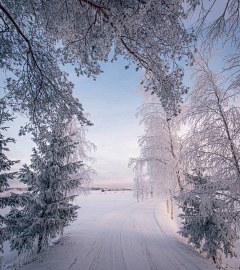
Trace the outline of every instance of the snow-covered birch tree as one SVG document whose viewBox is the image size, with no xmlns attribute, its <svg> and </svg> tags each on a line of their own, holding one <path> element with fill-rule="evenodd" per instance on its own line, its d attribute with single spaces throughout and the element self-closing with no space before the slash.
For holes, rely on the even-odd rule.
<svg viewBox="0 0 240 270">
<path fill-rule="evenodd" d="M 143 201 L 144 197 L 144 195 L 146 196 L 147 183 L 146 182 L 146 175 L 144 173 L 144 169 L 140 164 L 134 168 L 135 175 L 133 181 L 134 179 L 134 195 L 136 196 L 137 200 L 138 203 L 140 199 Z"/>
<path fill-rule="evenodd" d="M 68 122 L 65 135 L 70 136 L 72 141 L 77 144 L 75 150 L 67 154 L 66 158 L 65 163 L 68 164 L 72 162 L 82 162 L 81 166 L 78 167 L 76 172 L 71 177 L 77 178 L 81 178 L 81 184 L 77 186 L 78 187 L 70 192 L 78 194 L 83 193 L 88 195 L 89 189 L 89 185 L 93 182 L 92 177 L 96 172 L 91 166 L 95 160 L 88 155 L 93 151 L 96 151 L 97 147 L 94 144 L 87 140 L 86 136 L 86 132 L 88 131 L 86 126 L 81 125 L 76 115 L 73 115 L 72 119 Z M 86 119 L 89 117 L 89 114 L 83 114 Z M 65 197 L 67 197 L 68 190 L 66 188 L 65 193 Z M 61 236 L 63 233 L 63 228 L 61 231 Z"/>
<path fill-rule="evenodd" d="M 176 191 L 183 188 L 181 172 L 179 161 L 180 141 L 177 132 L 180 126 L 180 116 L 171 118 L 168 113 L 164 111 L 162 107 L 158 102 L 156 96 L 148 97 L 146 101 L 138 110 L 137 116 L 141 118 L 140 123 L 145 125 L 145 134 L 139 139 L 140 157 L 130 159 L 129 165 L 132 166 L 145 165 L 149 180 L 149 182 L 154 188 L 155 195 L 163 195 L 172 198 Z"/>
<path fill-rule="evenodd" d="M 234 241 L 237 239 L 237 230 L 239 229 L 240 219 L 239 211 L 240 193 L 239 187 L 240 179 L 239 161 L 240 155 L 240 109 L 236 102 L 239 97 L 240 91 L 239 87 L 233 88 L 232 85 L 228 86 L 226 79 L 218 73 L 211 70 L 209 66 L 213 56 L 205 51 L 197 57 L 193 68 L 192 79 L 194 83 L 193 90 L 189 97 L 189 108 L 186 113 L 188 123 L 191 128 L 185 139 L 184 148 L 182 158 L 188 170 L 187 181 L 185 192 L 180 194 L 178 198 L 185 213 L 182 216 L 184 225 L 181 229 L 180 233 L 186 237 L 199 248 L 200 248 L 213 258 L 214 262 L 218 262 L 219 258 L 218 251 L 222 251 L 226 256 L 231 256 L 235 255 L 232 249 Z M 200 233 L 195 226 L 197 221 L 206 227 Z M 208 234 L 214 224 L 216 233 Z"/>
<path fill-rule="evenodd" d="M 222 60 L 223 60 L 222 71 L 228 71 L 228 77 L 230 73 L 230 80 L 232 84 L 232 89 L 240 85 L 240 74 L 239 70 L 240 60 L 240 41 L 239 37 L 240 31 L 239 25 L 240 21 L 240 2 L 235 0 L 217 1 L 189 0 L 186 13 L 190 19 L 193 17 L 192 22 L 192 27 L 194 30 L 199 43 L 207 51 L 211 51 L 214 47 L 226 49 L 226 53 Z"/>
<path fill-rule="evenodd" d="M 81 184 L 78 188 L 77 194 L 87 192 L 87 188 L 92 182 L 92 176 L 96 173 L 92 166 L 95 161 L 95 159 L 89 156 L 92 151 L 96 151 L 97 149 L 96 145 L 88 140 L 87 139 L 86 134 L 88 130 L 87 126 L 81 125 L 76 115 L 74 115 L 71 120 L 68 124 L 68 128 L 66 130 L 66 135 L 70 136 L 73 142 L 78 143 L 75 149 L 72 153 L 67 156 L 66 161 L 67 164 L 71 162 L 78 162 L 80 161 L 84 163 L 79 167 L 75 175 L 82 179 Z M 89 114 L 82 115 L 87 119 L 89 118 Z"/>
</svg>

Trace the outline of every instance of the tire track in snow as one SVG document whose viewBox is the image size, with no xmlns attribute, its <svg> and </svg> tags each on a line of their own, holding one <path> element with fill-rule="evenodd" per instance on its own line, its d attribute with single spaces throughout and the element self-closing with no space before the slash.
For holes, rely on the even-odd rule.
<svg viewBox="0 0 240 270">
<path fill-rule="evenodd" d="M 52 255 L 46 253 L 44 257 L 48 258 L 45 263 L 34 263 L 23 268 L 26 270 L 45 270 L 47 266 L 52 269 L 65 270 L 211 270 L 215 268 L 194 251 L 189 249 L 184 243 L 180 244 L 174 234 L 163 231 L 166 223 L 162 224 L 160 217 L 167 218 L 164 211 L 157 208 L 157 200 L 153 199 L 146 201 L 126 206 L 103 215 L 93 220 L 82 228 L 77 230 L 73 233 L 71 238 L 66 241 L 65 246 L 57 245 L 54 247 L 56 254 L 53 261 Z"/>
<path fill-rule="evenodd" d="M 182 253 L 181 255 L 178 249 L 177 251 L 174 244 L 161 227 L 156 216 L 156 213 L 157 205 L 155 202 L 152 208 L 151 206 L 151 214 L 149 213 L 148 223 L 149 229 L 148 229 L 151 233 L 150 237 L 153 244 L 154 242 L 156 247 L 158 251 L 162 254 L 162 261 L 165 261 L 166 265 L 163 269 L 182 270 L 200 270 L 196 264 L 189 263 L 189 260 L 186 260 L 187 256 L 183 259 Z"/>
<path fill-rule="evenodd" d="M 128 220 L 131 220 L 132 215 L 142 207 L 142 205 L 138 205 L 138 204 L 130 208 L 132 209 L 127 209 L 126 213 L 121 216 L 124 218 L 121 218 L 119 224 L 118 222 L 119 227 L 116 231 L 120 233 L 116 235 L 119 240 L 120 251 L 121 255 L 120 261 L 123 262 L 123 266 L 119 264 L 117 268 L 112 268 L 115 269 L 128 270 L 128 269 L 124 254 L 124 250 L 125 248 L 123 244 L 124 232 L 124 228 Z M 117 244 L 118 246 L 118 242 L 116 240 Z M 119 253 L 115 251 L 115 253 Z"/>
<path fill-rule="evenodd" d="M 120 211 L 116 218 L 116 213 L 112 219 L 111 217 L 111 225 L 106 228 L 99 239 L 95 241 L 95 245 L 97 248 L 92 247 L 93 245 L 91 245 L 89 250 L 83 255 L 86 257 L 92 252 L 97 249 L 90 262 L 87 270 L 92 270 L 103 269 L 105 268 L 101 268 L 100 261 L 101 260 L 103 261 L 104 254 L 108 254 L 109 258 L 109 253 L 113 253 L 110 257 L 111 262 L 112 266 L 108 266 L 108 269 L 116 269 L 127 270 L 126 262 L 124 258 L 122 240 L 123 228 L 125 223 L 129 218 L 132 212 L 136 211 L 136 208 L 142 207 L 138 205 L 134 205 L 129 208 Z"/>
<path fill-rule="evenodd" d="M 125 225 L 126 221 L 129 217 L 129 214 L 124 220 L 121 225 L 120 235 L 119 239 L 120 239 L 121 256 L 123 260 L 124 268 L 126 270 L 127 270 L 126 263 L 124 258 L 123 249 L 122 239 L 123 231 L 124 223 Z"/>
<path fill-rule="evenodd" d="M 66 270 L 70 270 L 77 262 L 78 258 L 79 257 L 74 258 L 72 262 L 67 266 Z"/>
<path fill-rule="evenodd" d="M 124 269 L 128 270 L 127 264 L 124 255 L 124 251 L 126 247 L 123 246 L 123 240 L 126 229 L 125 229 L 127 220 L 128 221 L 131 220 L 133 221 L 133 226 L 135 229 L 135 224 L 136 220 L 134 219 L 132 219 L 132 217 L 140 208 L 141 210 L 142 204 L 140 205 L 136 204 L 134 208 L 130 210 L 124 219 L 121 224 L 120 235 L 120 241 L 121 253 L 124 264 Z M 129 227 L 128 230 L 129 232 Z"/>
<path fill-rule="evenodd" d="M 170 244 L 170 240 L 166 235 L 161 233 L 163 232 L 158 230 L 160 229 L 156 226 L 154 216 L 156 207 L 153 207 L 149 219 L 149 230 L 152 234 L 150 236 L 152 240 L 155 244 L 158 251 L 161 253 L 163 261 L 165 261 L 166 265 L 168 265 L 166 269 L 165 267 L 164 269 L 181 270 L 192 270 L 195 268 L 190 267 L 183 262 L 181 256 L 180 258 L 178 253 L 176 254 Z"/>
<path fill-rule="evenodd" d="M 126 220 L 129 222 L 123 224 L 122 238 L 125 238 L 125 245 L 123 248 L 124 252 L 123 252 L 128 259 L 127 270 L 148 270 L 146 269 L 153 270 L 167 270 L 162 268 L 154 258 L 149 248 L 148 249 L 148 244 L 149 244 L 145 238 L 144 234 L 144 220 L 143 216 L 146 217 L 145 221 L 147 220 L 147 216 L 145 216 L 146 212 L 144 214 L 146 201 L 139 205 L 136 210 L 131 213 Z M 137 256 L 137 259 L 133 258 Z"/>
<path fill-rule="evenodd" d="M 99 249 L 97 251 L 88 268 L 86 269 L 89 270 L 93 270 L 97 269 L 99 260 L 101 256 L 100 256 L 104 242 L 103 242 Z"/>
<path fill-rule="evenodd" d="M 177 258 L 173 253 L 173 256 L 177 259 L 175 260 L 181 261 L 183 266 L 186 267 L 183 269 L 196 270 L 203 270 L 197 265 L 192 260 L 192 259 L 179 249 L 177 247 L 171 240 L 162 228 L 157 218 L 156 212 L 158 205 L 158 201 L 153 212 L 153 223 L 156 227 L 157 229 L 161 231 L 161 232 L 165 237 L 168 241 L 168 244 L 172 251 L 178 255 Z M 187 263 L 188 265 L 185 264 Z M 184 263 L 182 262 L 184 261 Z M 184 257 L 184 260 L 183 259 Z"/>
<path fill-rule="evenodd" d="M 204 270 L 198 266 L 198 261 L 193 259 L 182 251 L 178 249 L 161 227 L 157 217 L 157 204 L 155 199 L 151 199 L 144 202 L 127 208 L 118 210 L 110 214 L 108 218 L 104 217 L 100 218 L 101 222 L 106 222 L 111 226 L 106 227 L 99 239 L 93 242 L 85 256 L 89 256 L 89 254 L 95 252 L 89 263 L 87 270 L 137 270 L 141 269 L 146 270 Z M 139 262 L 133 261 L 134 258 L 131 258 L 131 253 L 134 257 L 134 248 L 138 249 Z M 137 244 L 142 245 L 143 250 L 139 247 L 133 246 Z M 215 269 L 210 266 L 203 269 Z M 137 234 L 132 233 L 133 228 Z M 144 251 L 140 255 L 140 250 Z M 135 268 L 137 264 L 140 268 Z"/>
<path fill-rule="evenodd" d="M 157 205 L 156 200 L 148 200 L 142 207 L 140 214 L 138 218 L 139 222 L 139 234 L 142 239 L 142 244 L 145 250 L 145 254 L 148 264 L 150 270 L 197 270 L 216 269 L 212 265 L 200 257 L 193 258 L 183 250 L 180 250 L 168 236 L 164 231 L 159 223 L 156 215 Z"/>
<path fill-rule="evenodd" d="M 146 225 L 148 221 L 148 217 L 147 217 L 145 212 L 142 211 L 142 212 L 139 218 L 139 232 L 142 239 L 143 244 L 145 249 L 145 253 L 146 257 L 149 267 L 150 270 L 166 270 L 160 266 L 154 258 L 148 247 L 149 245 L 149 240 L 146 239 L 145 233 L 146 232 L 150 233 L 148 225 L 147 227 Z M 144 233 L 143 227 L 145 230 L 145 232 Z M 163 259 L 165 260 L 164 256 Z M 147 222 L 145 221 L 146 219 L 147 221 Z M 147 214 L 148 216 L 148 213 Z"/>
<path fill-rule="evenodd" d="M 108 235 L 109 231 L 112 231 L 112 227 L 116 224 L 115 223 L 113 218 L 110 219 L 110 224 L 104 231 L 101 235 L 98 240 L 96 240 L 91 244 L 90 249 L 87 253 L 84 254 L 84 257 L 87 257 L 90 253 L 95 251 L 96 250 L 95 254 L 94 254 L 92 259 L 91 259 L 88 267 L 87 270 L 96 270 L 99 264 L 99 261 L 101 257 L 101 253 L 106 240 L 106 238 Z"/>
</svg>

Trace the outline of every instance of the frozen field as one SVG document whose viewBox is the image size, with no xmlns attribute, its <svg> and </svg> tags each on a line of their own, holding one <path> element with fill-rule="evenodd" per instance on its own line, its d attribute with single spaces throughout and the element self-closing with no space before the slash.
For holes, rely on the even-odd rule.
<svg viewBox="0 0 240 270">
<path fill-rule="evenodd" d="M 131 192 L 109 192 L 103 193 L 99 191 L 95 191 L 87 197 L 79 196 L 77 202 L 81 207 L 78 218 L 71 226 L 65 229 L 64 236 L 31 263 L 23 267 L 23 270 L 149 270 L 205 270 L 216 269 L 208 260 L 202 257 L 189 246 L 186 241 L 176 234 L 177 228 L 177 224 L 171 220 L 169 215 L 166 212 L 165 202 L 155 199 L 150 199 L 143 202 L 137 203 Z M 11 269 L 11 267 L 15 253 L 6 252 L 5 269 Z M 230 269 L 239 269 L 235 260 L 235 267 Z"/>
</svg>

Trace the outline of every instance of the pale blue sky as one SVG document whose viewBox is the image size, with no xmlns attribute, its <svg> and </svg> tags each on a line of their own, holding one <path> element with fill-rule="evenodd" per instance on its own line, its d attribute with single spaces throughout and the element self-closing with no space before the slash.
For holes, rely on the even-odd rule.
<svg viewBox="0 0 240 270">
<path fill-rule="evenodd" d="M 96 81 L 90 78 L 76 76 L 73 67 L 65 65 L 64 69 L 70 74 L 69 78 L 75 85 L 74 94 L 82 104 L 85 112 L 91 114 L 90 120 L 94 123 L 94 126 L 90 127 L 87 136 L 88 139 L 95 144 L 98 148 L 97 152 L 91 155 L 97 159 L 94 167 L 98 174 L 94 178 L 94 186 L 112 186 L 127 187 L 132 185 L 133 175 L 132 170 L 128 168 L 128 161 L 130 157 L 137 157 L 139 152 L 137 143 L 138 139 L 143 133 L 143 127 L 138 124 L 139 120 L 135 118 L 136 108 L 140 106 L 142 102 L 142 97 L 134 93 L 140 81 L 141 72 L 136 72 L 133 64 L 127 71 L 124 66 L 128 64 L 123 58 L 119 57 L 118 61 L 113 63 L 102 63 L 102 68 L 104 72 L 98 76 Z M 8 132 L 9 136 L 17 137 L 17 142 L 16 145 L 9 145 L 10 148 L 9 157 L 13 159 L 21 159 L 22 163 L 29 163 L 32 148 L 34 145 L 31 140 L 29 135 L 20 138 L 17 136 L 19 128 L 25 120 L 19 116 L 12 125 Z M 218 70 L 223 65 L 221 57 L 235 50 L 228 43 L 223 52 L 219 52 L 217 56 L 212 64 L 212 68 Z M 211 13 L 211 19 L 216 15 L 223 6 L 220 5 L 215 9 L 216 13 Z M 3 86 L 4 74 L 0 72 L 0 86 Z M 190 85 L 188 81 L 188 71 L 184 81 L 185 84 Z M 21 165 L 16 165 L 14 169 L 18 169 Z"/>
<path fill-rule="evenodd" d="M 143 127 L 138 124 L 139 120 L 135 118 L 136 108 L 140 106 L 143 100 L 141 96 L 136 94 L 136 90 L 140 82 L 141 72 L 136 72 L 133 64 L 127 71 L 124 67 L 127 63 L 124 59 L 120 58 L 117 62 L 112 63 L 110 62 L 102 64 L 103 73 L 98 76 L 96 82 L 92 78 L 82 77 L 77 77 L 74 71 L 74 67 L 68 65 L 63 68 L 69 73 L 69 78 L 74 84 L 74 94 L 82 104 L 85 112 L 91 115 L 90 119 L 95 126 L 90 127 L 86 137 L 98 147 L 97 152 L 90 154 L 98 161 L 93 165 L 98 174 L 94 178 L 94 186 L 103 186 L 110 187 L 114 186 L 125 187 L 133 186 L 133 172 L 128 167 L 129 158 L 138 156 L 139 152 L 137 143 L 138 139 L 143 133 Z M 20 159 L 22 162 L 14 167 L 16 169 L 20 168 L 22 164 L 29 163 L 32 148 L 34 145 L 29 135 L 22 137 L 17 136 L 19 128 L 26 120 L 22 117 L 18 117 L 11 126 L 8 132 L 9 136 L 17 137 L 17 143 L 9 145 L 10 148 L 9 157 L 13 159 Z M 221 57 L 232 50 L 228 46 L 223 52 L 219 52 L 212 65 L 212 69 L 219 69 L 222 65 Z M 189 85 L 188 78 L 189 72 L 187 72 L 184 82 Z M 0 74 L 1 85 L 3 85 L 4 74 Z"/>
<path fill-rule="evenodd" d="M 94 166 L 98 174 L 94 178 L 94 186 L 117 186 L 126 187 L 132 185 L 133 174 L 131 169 L 128 168 L 128 161 L 130 157 L 137 156 L 139 152 L 137 144 L 138 137 L 143 133 L 143 127 L 139 127 L 138 120 L 135 118 L 136 108 L 141 105 L 142 100 L 141 96 L 135 93 L 136 89 L 140 81 L 141 72 L 136 72 L 133 65 L 127 70 L 123 67 L 128 64 L 124 59 L 119 59 L 117 62 L 111 63 L 110 62 L 102 64 L 103 73 L 98 76 L 96 81 L 85 77 L 77 77 L 72 69 L 67 70 L 70 74 L 70 79 L 75 85 L 74 95 L 78 97 L 83 106 L 85 111 L 91 114 L 90 120 L 94 123 L 94 126 L 89 128 L 88 139 L 97 145 L 98 149 L 93 155 L 97 160 Z"/>
<path fill-rule="evenodd" d="M 138 137 L 143 133 L 143 127 L 138 125 L 138 120 L 135 118 L 136 108 L 141 105 L 142 100 L 141 96 L 135 93 L 136 89 L 140 81 L 141 72 L 136 72 L 133 65 L 126 71 L 124 67 L 127 63 L 124 59 L 120 59 L 116 62 L 112 63 L 110 62 L 102 64 L 103 73 L 98 76 L 96 82 L 92 78 L 82 77 L 77 77 L 74 71 L 74 67 L 68 65 L 63 68 L 69 73 L 69 78 L 74 84 L 74 94 L 82 104 L 85 112 L 91 114 L 90 119 L 94 125 L 90 127 L 86 137 L 98 147 L 97 152 L 90 154 L 98 161 L 93 165 L 98 174 L 94 178 L 94 186 L 105 186 L 109 187 L 114 186 L 127 187 L 132 185 L 133 174 L 131 169 L 128 168 L 128 161 L 130 157 L 136 157 L 139 152 L 137 144 Z M 32 148 L 34 145 L 29 135 L 22 137 L 17 137 L 19 127 L 27 120 L 19 116 L 10 126 L 11 127 L 8 131 L 8 135 L 17 138 L 17 144 L 9 144 L 10 151 L 7 155 L 12 159 L 21 159 L 21 164 L 15 165 L 16 171 L 24 163 L 29 163 Z M 1 85 L 3 85 L 3 80 L 5 76 L 1 73 Z"/>
</svg>

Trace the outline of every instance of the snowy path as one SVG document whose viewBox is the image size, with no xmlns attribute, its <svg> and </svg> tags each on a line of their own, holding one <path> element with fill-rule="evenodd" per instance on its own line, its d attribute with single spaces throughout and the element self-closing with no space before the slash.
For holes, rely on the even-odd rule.
<svg viewBox="0 0 240 270">
<path fill-rule="evenodd" d="M 165 220 L 168 216 L 163 215 L 163 205 L 159 205 L 156 199 L 152 199 L 138 204 L 131 204 L 102 215 L 102 216 L 88 222 L 78 224 L 78 226 L 41 256 L 40 260 L 35 261 L 23 268 L 25 270 L 127 270 L 208 270 L 217 269 L 189 247 L 180 241 L 173 233 L 169 233 L 168 229 L 168 225 Z"/>
</svg>

